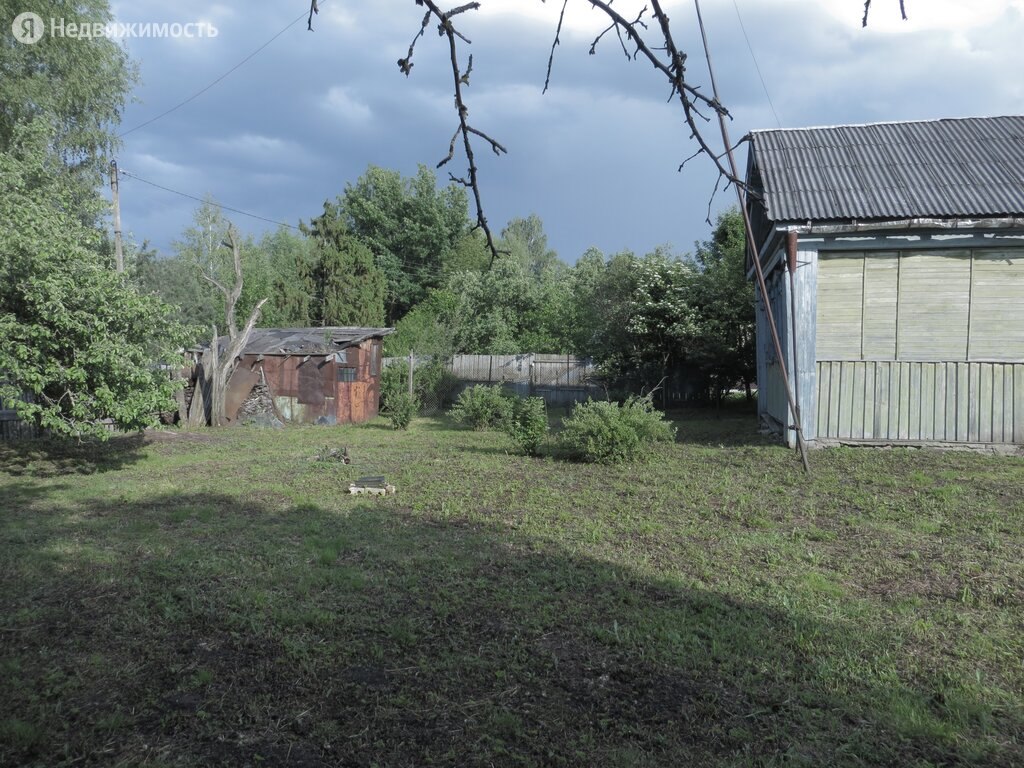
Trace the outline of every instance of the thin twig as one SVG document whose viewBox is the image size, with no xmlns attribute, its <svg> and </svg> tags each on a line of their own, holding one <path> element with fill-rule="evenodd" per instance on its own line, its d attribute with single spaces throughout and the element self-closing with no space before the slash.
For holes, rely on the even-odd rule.
<svg viewBox="0 0 1024 768">
<path fill-rule="evenodd" d="M 563 0 L 563 4 L 561 10 L 554 39 L 551 48 L 548 61 L 544 86 L 541 94 L 546 93 L 549 87 L 555 52 L 555 48 L 560 44 L 560 35 L 563 24 L 565 12 L 569 0 Z"/>
</svg>

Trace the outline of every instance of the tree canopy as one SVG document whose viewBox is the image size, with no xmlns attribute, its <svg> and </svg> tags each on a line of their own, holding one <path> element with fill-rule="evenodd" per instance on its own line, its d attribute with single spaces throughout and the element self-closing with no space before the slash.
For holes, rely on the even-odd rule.
<svg viewBox="0 0 1024 768">
<path fill-rule="evenodd" d="M 438 189 L 436 175 L 422 164 L 414 177 L 404 179 L 398 171 L 372 166 L 355 182 L 347 184 L 335 207 L 346 230 L 369 249 L 385 278 L 385 299 L 386 321 L 390 324 L 395 322 L 443 282 L 446 266 L 464 254 L 465 240 L 469 230 L 466 191 L 454 183 Z"/>
<path fill-rule="evenodd" d="M 100 250 L 101 233 L 82 219 L 98 215 L 101 202 L 95 197 L 84 208 L 79 188 L 59 167 L 49 148 L 49 126 L 35 121 L 15 129 L 8 149 L 0 155 L 0 285 L 0 398 L 17 409 L 20 415 L 58 434 L 107 436 L 102 422 L 108 419 L 123 429 L 141 428 L 154 422 L 157 413 L 173 408 L 171 378 L 156 364 L 181 361 L 177 349 L 184 341 L 183 329 L 172 321 L 169 307 L 155 297 L 139 295 L 121 274 L 111 271 Z"/>
<path fill-rule="evenodd" d="M 126 98 L 137 79 L 136 70 L 123 47 L 103 36 L 86 40 L 47 35 L 32 45 L 22 44 L 6 33 L 0 42 L 0 152 L 12 148 L 17 128 L 38 120 L 47 126 L 47 148 L 68 167 L 91 171 L 90 182 L 96 183 L 95 172 L 106 166 L 117 143 L 112 127 L 119 122 Z M 107 0 L 80 0 L 70 3 L 59 0 L 39 0 L 30 4 L 0 0 L 2 19 L 13 19 L 20 11 L 31 10 L 45 18 L 56 17 L 72 23 L 109 23 L 112 19 Z"/>
</svg>

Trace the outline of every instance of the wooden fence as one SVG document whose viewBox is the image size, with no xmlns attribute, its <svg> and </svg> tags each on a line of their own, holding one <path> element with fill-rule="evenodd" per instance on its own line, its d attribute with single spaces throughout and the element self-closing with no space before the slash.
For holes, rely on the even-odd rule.
<svg viewBox="0 0 1024 768">
<path fill-rule="evenodd" d="M 569 355 L 523 353 L 514 355 L 455 355 L 444 364 L 446 368 L 458 382 L 458 386 L 449 394 L 452 399 L 464 388 L 476 384 L 499 384 L 520 395 L 542 397 L 549 406 L 563 406 L 585 400 L 589 397 L 603 397 L 603 390 L 597 385 L 595 368 L 590 358 L 579 358 Z M 383 359 L 386 366 L 409 361 L 407 357 Z M 414 361 L 414 368 L 429 362 L 429 358 L 417 357 Z"/>
<path fill-rule="evenodd" d="M 0 401 L 0 441 L 9 441 L 27 438 L 38 437 L 41 433 L 39 429 L 35 424 L 21 420 L 13 407 L 13 403 Z M 31 402 L 31 395 L 26 394 L 21 397 L 26 402 Z"/>
</svg>

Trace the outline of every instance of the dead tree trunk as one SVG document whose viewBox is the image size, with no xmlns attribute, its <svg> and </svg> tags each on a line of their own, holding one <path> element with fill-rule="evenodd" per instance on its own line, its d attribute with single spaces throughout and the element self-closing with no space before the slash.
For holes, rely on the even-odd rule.
<svg viewBox="0 0 1024 768">
<path fill-rule="evenodd" d="M 203 357 L 202 373 L 205 409 L 208 413 L 207 422 L 212 426 L 222 426 L 227 415 L 225 411 L 227 388 L 240 356 L 268 298 L 261 299 L 253 309 L 243 329 L 239 332 L 235 323 L 235 309 L 243 287 L 240 246 L 235 228 L 232 224 L 228 229 L 228 240 L 223 244 L 232 251 L 234 275 L 234 284 L 230 290 L 213 276 L 204 273 L 203 277 L 221 291 L 225 298 L 225 318 L 227 334 L 227 345 L 223 351 L 220 347 L 220 340 L 214 327 L 210 350 Z M 196 393 L 200 392 L 200 381 L 196 382 Z"/>
</svg>

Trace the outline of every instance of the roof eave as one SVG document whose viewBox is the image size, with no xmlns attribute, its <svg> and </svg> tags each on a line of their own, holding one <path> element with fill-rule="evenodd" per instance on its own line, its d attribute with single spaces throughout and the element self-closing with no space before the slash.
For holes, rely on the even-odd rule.
<svg viewBox="0 0 1024 768">
<path fill-rule="evenodd" d="M 774 257 L 778 250 L 780 241 L 788 231 L 802 235 L 869 235 L 876 232 L 890 234 L 901 232 L 940 231 L 944 232 L 961 231 L 979 231 L 1020 229 L 1024 234 L 1024 215 L 1008 216 L 940 218 L 915 218 L 861 221 L 857 220 L 833 221 L 780 222 L 773 225 L 771 233 L 765 240 L 758 255 L 764 270 L 769 272 L 775 265 Z M 747 269 L 747 279 L 751 279 L 755 271 L 751 263 Z"/>
</svg>

